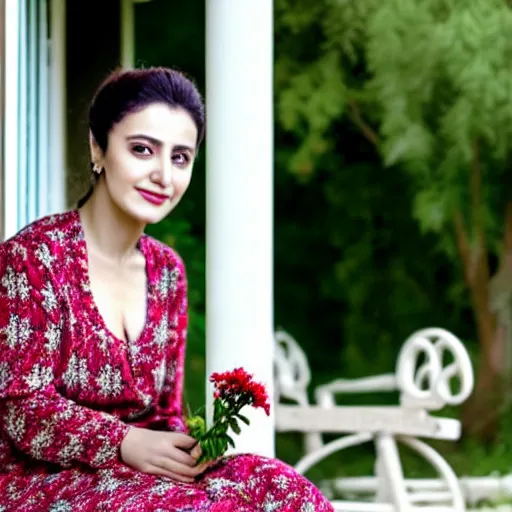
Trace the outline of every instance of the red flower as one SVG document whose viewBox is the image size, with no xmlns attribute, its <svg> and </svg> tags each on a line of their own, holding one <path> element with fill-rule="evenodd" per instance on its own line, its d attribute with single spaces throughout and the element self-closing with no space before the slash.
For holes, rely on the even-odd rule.
<svg viewBox="0 0 512 512">
<path fill-rule="evenodd" d="M 265 386 L 252 380 L 253 375 L 248 373 L 242 368 L 237 368 L 233 370 L 220 373 L 214 373 L 210 376 L 210 380 L 215 386 L 214 397 L 223 399 L 229 402 L 233 401 L 244 402 L 256 408 L 263 408 L 266 414 L 270 415 L 270 406 Z"/>
<path fill-rule="evenodd" d="M 216 390 L 220 392 L 221 396 L 224 398 L 228 396 L 242 394 L 248 391 L 248 386 L 252 380 L 252 375 L 247 373 L 243 368 L 238 368 L 234 370 L 221 373 L 213 373 L 210 378 L 210 381 L 214 383 Z"/>
<path fill-rule="evenodd" d="M 270 405 L 268 401 L 268 396 L 265 387 L 260 383 L 252 382 L 250 392 L 253 397 L 253 401 L 252 406 L 256 408 L 263 408 L 268 417 L 270 413 Z"/>
</svg>

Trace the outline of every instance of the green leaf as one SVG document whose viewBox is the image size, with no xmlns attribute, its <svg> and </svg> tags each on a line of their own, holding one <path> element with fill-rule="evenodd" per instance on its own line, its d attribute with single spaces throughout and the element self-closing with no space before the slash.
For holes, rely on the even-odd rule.
<svg viewBox="0 0 512 512">
<path fill-rule="evenodd" d="M 236 419 L 232 417 L 229 421 L 229 425 L 233 431 L 234 432 L 237 434 L 241 434 L 241 430 Z"/>
<path fill-rule="evenodd" d="M 242 421 L 247 425 L 250 425 L 250 423 L 249 419 L 245 416 L 239 413 L 235 416 L 238 418 Z"/>
<path fill-rule="evenodd" d="M 216 449 L 215 458 L 217 458 L 224 454 L 225 450 L 226 452 L 225 444 L 222 439 L 223 439 L 223 435 L 215 438 L 215 447 Z"/>
<path fill-rule="evenodd" d="M 224 454 L 227 451 L 228 445 L 226 437 L 226 435 L 224 435 L 220 438 L 219 439 L 219 451 L 218 456 L 220 456 Z"/>
<path fill-rule="evenodd" d="M 421 191 L 417 193 L 414 204 L 414 214 L 420 223 L 420 225 L 424 232 L 432 231 L 438 234 L 445 226 L 450 217 L 449 203 L 445 191 L 442 191 L 436 187 L 432 187 Z"/>
<path fill-rule="evenodd" d="M 196 439 L 200 439 L 204 434 L 206 430 L 206 424 L 204 418 L 197 416 L 193 416 L 186 419 L 186 423 L 190 430 L 190 436 Z"/>
<path fill-rule="evenodd" d="M 224 408 L 223 405 L 222 401 L 219 399 L 215 399 L 214 402 L 214 421 L 218 421 L 222 416 Z"/>
<path fill-rule="evenodd" d="M 198 462 L 201 462 L 212 459 L 212 446 L 210 437 L 205 439 L 200 442 L 202 452 L 200 457 L 198 458 Z"/>
</svg>

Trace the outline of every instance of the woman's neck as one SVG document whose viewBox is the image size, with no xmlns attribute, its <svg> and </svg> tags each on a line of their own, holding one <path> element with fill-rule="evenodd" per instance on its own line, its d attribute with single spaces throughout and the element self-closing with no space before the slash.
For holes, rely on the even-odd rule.
<svg viewBox="0 0 512 512">
<path fill-rule="evenodd" d="M 122 264 L 131 260 L 136 253 L 137 244 L 146 226 L 137 222 L 116 206 L 102 187 L 97 187 L 91 197 L 79 210 L 82 226 L 89 249 L 112 261 Z"/>
</svg>

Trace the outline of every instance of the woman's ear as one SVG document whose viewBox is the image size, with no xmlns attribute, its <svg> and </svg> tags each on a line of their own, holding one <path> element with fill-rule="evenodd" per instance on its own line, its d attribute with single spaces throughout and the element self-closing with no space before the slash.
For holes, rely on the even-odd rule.
<svg viewBox="0 0 512 512">
<path fill-rule="evenodd" d="M 91 158 L 91 162 L 92 162 L 100 167 L 103 167 L 103 156 L 104 158 L 103 152 L 97 142 L 91 130 L 89 130 L 89 146 Z"/>
</svg>

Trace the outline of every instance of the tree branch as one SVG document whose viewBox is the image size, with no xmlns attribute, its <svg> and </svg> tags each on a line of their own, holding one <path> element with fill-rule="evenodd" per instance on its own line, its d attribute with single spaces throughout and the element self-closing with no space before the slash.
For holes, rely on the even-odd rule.
<svg viewBox="0 0 512 512">
<path fill-rule="evenodd" d="M 471 203 L 472 221 L 474 233 L 476 235 L 478 242 L 483 243 L 484 233 L 482 206 L 482 171 L 480 162 L 479 147 L 478 140 L 475 138 L 472 145 L 473 151 L 473 156 L 471 172 Z"/>
<path fill-rule="evenodd" d="M 468 270 L 473 306 L 480 343 L 482 347 L 485 360 L 488 367 L 494 371 L 493 358 L 493 349 L 496 339 L 496 317 L 490 309 L 490 298 L 489 293 L 490 275 L 489 262 L 485 238 L 485 227 L 483 211 L 482 188 L 482 169 L 480 159 L 478 139 L 474 138 L 473 143 L 473 157 L 470 180 L 471 206 L 471 232 L 474 241 L 470 250 L 470 257 Z"/>
<path fill-rule="evenodd" d="M 485 235 L 485 228 L 483 218 L 482 185 L 482 170 L 480 161 L 479 146 L 477 138 L 473 139 L 473 157 L 471 173 L 471 204 L 472 230 L 475 240 L 475 248 L 472 255 L 470 271 L 474 275 L 479 271 L 483 273 L 482 277 L 489 281 L 490 274 L 486 252 Z"/>
<path fill-rule="evenodd" d="M 465 281 L 470 289 L 472 286 L 472 278 L 470 270 L 471 252 L 468 235 L 466 230 L 461 212 L 457 210 L 454 215 L 454 221 L 457 246 L 462 262 Z"/>
<path fill-rule="evenodd" d="M 350 118 L 354 123 L 361 131 L 367 140 L 379 151 L 380 149 L 380 140 L 377 134 L 373 128 L 362 118 L 360 107 L 358 103 L 354 100 L 352 98 L 349 102 L 350 109 L 348 114 Z"/>
</svg>

